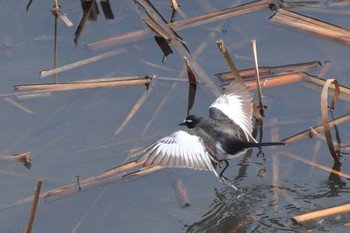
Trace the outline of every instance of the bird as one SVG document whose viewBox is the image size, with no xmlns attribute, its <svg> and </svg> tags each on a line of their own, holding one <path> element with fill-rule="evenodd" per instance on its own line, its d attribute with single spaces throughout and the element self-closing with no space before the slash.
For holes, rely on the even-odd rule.
<svg viewBox="0 0 350 233">
<path fill-rule="evenodd" d="M 284 142 L 266 142 L 260 143 L 256 141 L 252 135 L 253 127 L 252 122 L 253 102 L 253 96 L 251 92 L 243 82 L 237 81 L 233 81 L 225 90 L 209 107 L 209 117 L 197 115 L 188 115 L 183 122 L 178 125 L 186 127 L 165 137 L 146 147 L 141 151 L 142 155 L 136 162 L 143 163 L 143 167 L 158 166 L 163 167 L 184 168 L 211 171 L 225 184 L 230 184 L 228 180 L 223 174 L 229 164 L 228 161 L 233 158 L 238 157 L 246 153 L 249 148 L 267 146 L 284 145 Z M 225 166 L 220 173 L 219 169 L 224 162 Z"/>
</svg>

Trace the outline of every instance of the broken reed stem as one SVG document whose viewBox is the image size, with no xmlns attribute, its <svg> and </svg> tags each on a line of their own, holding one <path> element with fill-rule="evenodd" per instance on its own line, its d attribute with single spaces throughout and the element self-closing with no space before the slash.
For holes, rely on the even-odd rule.
<svg viewBox="0 0 350 233">
<path fill-rule="evenodd" d="M 279 9 L 269 20 L 270 22 L 292 27 L 304 32 L 309 33 L 328 39 L 340 42 L 346 45 L 350 45 L 350 31 L 343 28 L 332 25 L 312 18 L 299 14 L 285 10 Z"/>
<path fill-rule="evenodd" d="M 224 57 L 229 67 L 234 78 L 235 79 L 239 81 L 239 82 L 243 82 L 243 79 L 242 79 L 240 74 L 231 57 L 228 52 L 224 43 L 222 40 L 220 40 L 216 42 L 218 47 L 220 51 Z"/>
<path fill-rule="evenodd" d="M 239 72 L 232 59 L 227 50 L 223 41 L 221 40 L 220 40 L 216 42 L 219 49 L 223 55 L 228 65 L 231 70 L 232 74 L 236 81 L 243 82 L 243 80 Z M 262 117 L 260 113 L 257 108 L 256 104 L 252 100 L 253 106 L 253 113 L 255 117 L 255 118 L 259 119 Z"/>
<path fill-rule="evenodd" d="M 332 102 L 330 107 L 331 111 L 334 109 L 334 106 L 339 95 L 340 91 L 338 82 L 334 79 L 330 79 L 328 80 L 327 80 L 323 88 L 321 95 L 321 111 L 324 130 L 325 135 L 328 147 L 331 154 L 335 162 L 339 163 L 339 157 L 335 150 L 333 143 L 331 134 L 330 130 L 330 126 L 328 116 L 328 101 L 327 103 L 328 95 L 328 88 L 333 82 L 335 86 L 335 93 L 333 97 Z"/>
<path fill-rule="evenodd" d="M 256 41 L 254 38 L 251 42 L 253 53 L 254 64 L 256 75 L 257 90 L 258 94 L 259 104 L 260 113 L 263 117 L 264 115 L 264 104 L 262 95 L 260 82 L 259 69 L 257 56 Z"/>
<path fill-rule="evenodd" d="M 31 210 L 28 225 L 27 223 L 26 233 L 31 233 L 35 217 L 38 204 L 39 200 L 40 194 L 42 183 L 43 182 L 39 179 L 37 182 L 37 184 L 33 201 Z"/>
<path fill-rule="evenodd" d="M 340 206 L 329 208 L 322 210 L 317 211 L 308 213 L 306 214 L 295 216 L 293 218 L 297 223 L 301 223 L 307 221 L 320 218 L 331 216 L 331 215 L 342 214 L 350 212 L 350 204 L 346 204 Z"/>
</svg>

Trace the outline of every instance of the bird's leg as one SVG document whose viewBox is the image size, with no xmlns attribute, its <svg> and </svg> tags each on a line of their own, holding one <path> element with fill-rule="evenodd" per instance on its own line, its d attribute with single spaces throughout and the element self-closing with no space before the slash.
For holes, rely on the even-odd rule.
<svg viewBox="0 0 350 233">
<path fill-rule="evenodd" d="M 226 179 L 227 179 L 227 178 L 223 176 L 224 171 L 226 170 L 229 165 L 228 161 L 226 160 L 222 160 L 225 162 L 225 166 L 222 170 L 220 174 L 220 180 L 222 176 L 223 177 Z"/>
<path fill-rule="evenodd" d="M 226 185 L 230 186 L 230 187 L 235 189 L 236 191 L 238 190 L 235 185 L 230 182 L 230 180 L 223 175 L 224 171 L 226 170 L 229 165 L 228 161 L 226 160 L 222 160 L 225 162 L 225 166 L 222 170 L 219 176 L 221 181 Z"/>
</svg>

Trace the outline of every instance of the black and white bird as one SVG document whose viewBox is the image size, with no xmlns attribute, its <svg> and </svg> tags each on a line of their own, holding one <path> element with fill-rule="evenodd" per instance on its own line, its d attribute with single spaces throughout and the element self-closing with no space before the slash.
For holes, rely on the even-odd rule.
<svg viewBox="0 0 350 233">
<path fill-rule="evenodd" d="M 136 161 L 140 162 L 144 160 L 143 167 L 154 166 L 187 168 L 212 171 L 222 182 L 227 183 L 226 178 L 222 175 L 228 164 L 228 160 L 241 155 L 245 153 L 249 148 L 256 147 L 278 145 L 284 145 L 280 142 L 275 142 L 259 143 L 252 137 L 252 94 L 248 89 L 245 84 L 235 81 L 230 84 L 223 94 L 219 96 L 209 108 L 209 117 L 205 117 L 196 115 L 189 115 L 181 124 L 188 128 L 177 131 L 170 135 L 159 140 L 146 148 L 142 151 L 143 155 Z M 224 169 L 219 173 L 218 169 L 223 161 L 226 165 Z"/>
</svg>

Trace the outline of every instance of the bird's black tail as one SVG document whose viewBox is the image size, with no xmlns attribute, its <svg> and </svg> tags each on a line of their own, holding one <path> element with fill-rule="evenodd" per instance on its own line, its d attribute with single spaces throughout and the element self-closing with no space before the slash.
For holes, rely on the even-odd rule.
<svg viewBox="0 0 350 233">
<path fill-rule="evenodd" d="M 259 147 L 270 146 L 285 145 L 285 143 L 283 142 L 264 142 L 260 143 L 255 143 L 255 147 Z"/>
</svg>

